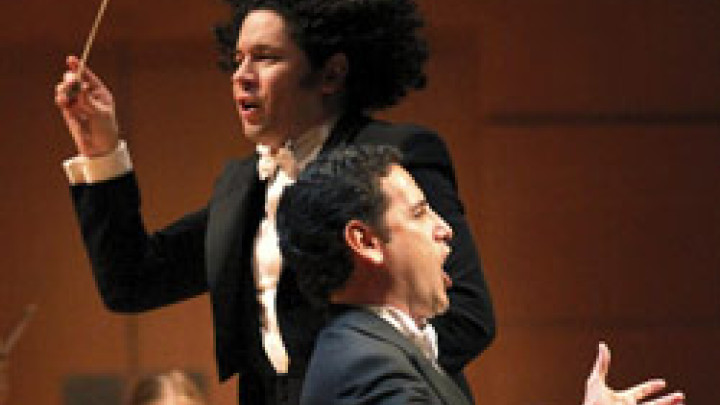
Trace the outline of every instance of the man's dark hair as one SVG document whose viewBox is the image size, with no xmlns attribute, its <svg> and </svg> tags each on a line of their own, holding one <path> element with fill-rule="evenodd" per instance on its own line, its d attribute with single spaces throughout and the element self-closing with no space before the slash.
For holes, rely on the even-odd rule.
<svg viewBox="0 0 720 405">
<path fill-rule="evenodd" d="M 194 380 L 192 376 L 182 371 L 175 370 L 168 372 L 145 376 L 136 383 L 126 402 L 129 405 L 150 405 L 160 403 L 166 403 L 167 400 L 174 399 L 172 402 L 178 401 L 184 404 L 193 405 L 203 405 L 207 403 L 205 395 Z"/>
<path fill-rule="evenodd" d="M 345 241 L 344 232 L 346 224 L 354 219 L 363 221 L 377 231 L 383 239 L 389 238 L 383 218 L 389 203 L 381 187 L 381 178 L 388 175 L 391 164 L 400 162 L 401 153 L 393 147 L 377 145 L 360 145 L 335 150 L 328 154 L 320 156 L 306 167 L 295 183 L 285 189 L 278 205 L 277 226 L 280 247 L 286 269 L 294 272 L 301 292 L 315 305 L 327 306 L 331 292 L 343 286 L 353 270 L 351 251 Z"/>
<path fill-rule="evenodd" d="M 344 53 L 348 59 L 349 71 L 346 80 L 345 108 L 352 112 L 360 112 L 383 109 L 394 105 L 411 90 L 424 88 L 426 81 L 424 66 L 428 54 L 426 41 L 420 35 L 419 31 L 423 24 L 414 0 L 225 0 L 231 4 L 233 11 L 233 20 L 215 29 L 221 52 L 220 66 L 228 70 L 233 67 L 236 42 L 240 27 L 246 16 L 253 10 L 271 10 L 282 16 L 292 29 L 291 34 L 297 45 L 304 50 L 314 70 L 321 68 L 330 57 L 337 53 Z"/>
</svg>

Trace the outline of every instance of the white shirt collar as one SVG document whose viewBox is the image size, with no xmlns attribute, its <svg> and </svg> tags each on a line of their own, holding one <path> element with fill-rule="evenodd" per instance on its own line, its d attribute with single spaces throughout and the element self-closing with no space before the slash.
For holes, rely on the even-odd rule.
<svg viewBox="0 0 720 405">
<path fill-rule="evenodd" d="M 389 323 L 404 336 L 418 347 L 425 356 L 437 367 L 438 347 L 436 331 L 428 321 L 421 330 L 410 315 L 394 307 L 385 305 L 387 306 L 367 306 L 366 308 L 377 315 L 382 319 Z"/>
<path fill-rule="evenodd" d="M 325 142 L 329 137 L 332 129 L 337 119 L 333 118 L 318 126 L 311 128 L 297 138 L 287 140 L 283 146 L 277 150 L 273 152 L 269 146 L 264 144 L 258 143 L 256 146 L 256 150 L 259 156 L 258 167 L 259 175 L 261 179 L 273 178 L 278 170 L 283 171 L 286 175 L 292 179 L 296 178 L 298 173 L 311 161 L 317 156 Z"/>
</svg>

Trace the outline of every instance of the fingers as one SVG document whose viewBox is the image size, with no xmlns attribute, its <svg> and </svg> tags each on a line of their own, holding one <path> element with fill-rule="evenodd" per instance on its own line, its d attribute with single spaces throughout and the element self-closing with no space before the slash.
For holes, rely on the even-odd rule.
<svg viewBox="0 0 720 405">
<path fill-rule="evenodd" d="M 61 107 L 68 107 L 75 103 L 82 87 L 82 85 L 74 72 L 68 71 L 64 73 L 64 75 L 60 82 L 56 85 L 55 92 L 55 100 L 57 105 Z M 71 90 L 76 87 L 79 88 L 76 90 Z"/>
<path fill-rule="evenodd" d="M 66 62 L 68 67 L 72 70 L 75 70 L 79 68 L 80 62 L 79 58 L 78 58 L 74 55 L 68 55 L 66 58 Z"/>
<path fill-rule="evenodd" d="M 68 56 L 66 63 L 68 68 L 55 88 L 55 101 L 58 106 L 62 108 L 70 108 L 77 110 L 79 104 L 84 110 L 93 109 L 105 109 L 113 104 L 112 95 L 99 78 L 93 72 L 86 68 L 80 71 L 80 62 L 75 56 Z"/>
<path fill-rule="evenodd" d="M 620 395 L 627 396 L 634 400 L 633 403 L 637 403 L 643 405 L 678 405 L 683 404 L 685 398 L 683 393 L 679 392 L 672 393 L 650 401 L 644 402 L 639 402 L 642 400 L 657 393 L 666 387 L 666 382 L 661 379 L 654 379 L 626 390 Z"/>
<path fill-rule="evenodd" d="M 73 59 L 68 59 L 68 70 L 64 73 L 60 81 L 56 86 L 55 97 L 56 104 L 61 107 L 69 107 L 74 104 L 75 104 L 82 90 L 87 90 L 89 86 L 86 82 L 81 81 L 78 75 L 78 67 L 77 60 Z"/>
<path fill-rule="evenodd" d="M 118 129 L 113 98 L 109 90 L 93 72 L 83 67 L 80 60 L 74 56 L 68 56 L 66 60 L 67 69 L 55 87 L 55 101 L 75 143 L 79 154 L 85 156 L 102 156 L 115 149 L 118 141 Z"/>
<path fill-rule="evenodd" d="M 93 106 L 91 102 L 91 93 L 89 93 L 89 85 L 75 80 L 75 75 L 71 72 L 67 72 L 61 82 L 56 85 L 55 92 L 55 102 L 63 112 L 71 112 L 75 115 L 82 114 L 88 114 L 93 111 Z"/>
<path fill-rule="evenodd" d="M 669 394 L 651 401 L 643 403 L 642 405 L 681 405 L 685 403 L 685 395 L 681 392 L 674 392 L 676 393 Z"/>
<path fill-rule="evenodd" d="M 82 80 L 88 82 L 91 88 L 101 87 L 104 86 L 102 80 L 89 69 L 86 65 L 82 70 Z M 80 71 L 81 61 L 75 56 L 71 55 L 67 57 L 66 62 L 69 70 L 76 73 Z"/>
<path fill-rule="evenodd" d="M 598 354 L 596 360 L 589 378 L 588 377 L 588 382 L 600 379 L 603 383 L 608 375 L 611 356 L 608 346 L 604 342 L 600 342 L 598 348 Z"/>
<path fill-rule="evenodd" d="M 66 58 L 66 62 L 68 70 L 64 73 L 60 83 L 63 88 L 56 88 L 56 103 L 60 106 L 69 106 L 75 103 L 79 94 L 84 92 L 91 93 L 93 97 L 104 97 L 107 92 L 103 83 L 89 68 L 81 66 L 81 61 L 76 57 L 71 55 Z"/>
<path fill-rule="evenodd" d="M 650 405 L 681 405 L 685 403 L 685 395 L 681 392 L 677 392 L 670 394 L 645 402 L 640 402 L 644 399 L 654 395 L 666 387 L 665 381 L 661 379 L 653 379 L 640 384 L 620 392 L 615 391 L 606 386 L 606 379 L 609 371 L 611 356 L 609 348 L 604 342 L 600 342 L 598 348 L 598 354 L 592 371 L 587 381 L 587 387 L 585 403 L 602 404 L 627 404 Z M 598 390 L 603 392 L 598 395 Z"/>
<path fill-rule="evenodd" d="M 658 392 L 665 388 L 666 384 L 664 380 L 660 379 L 653 379 L 630 388 L 623 391 L 620 395 L 626 395 L 632 398 L 637 402 L 640 402 L 641 400 Z"/>
</svg>

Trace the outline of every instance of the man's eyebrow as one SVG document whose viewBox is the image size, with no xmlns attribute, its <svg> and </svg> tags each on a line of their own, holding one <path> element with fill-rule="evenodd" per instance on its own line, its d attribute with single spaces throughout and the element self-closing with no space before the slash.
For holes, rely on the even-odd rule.
<svg viewBox="0 0 720 405">
<path fill-rule="evenodd" d="M 424 198 L 416 202 L 411 205 L 411 209 L 414 210 L 421 208 L 425 208 L 429 207 L 429 205 L 428 201 Z"/>
<path fill-rule="evenodd" d="M 255 44 L 248 50 L 251 52 L 262 52 L 273 51 L 279 49 L 279 47 L 278 46 L 274 46 L 270 44 Z M 237 47 L 236 48 L 233 53 L 241 53 L 244 51 Z"/>
</svg>

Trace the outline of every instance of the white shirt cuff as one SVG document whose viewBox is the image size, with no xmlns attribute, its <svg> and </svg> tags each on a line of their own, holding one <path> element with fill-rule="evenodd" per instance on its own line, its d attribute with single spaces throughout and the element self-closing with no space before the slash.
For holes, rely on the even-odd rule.
<svg viewBox="0 0 720 405">
<path fill-rule="evenodd" d="M 132 162 L 125 141 L 121 140 L 115 150 L 106 155 L 97 157 L 76 156 L 63 162 L 63 167 L 70 184 L 91 184 L 106 181 L 124 174 L 132 170 Z"/>
</svg>

